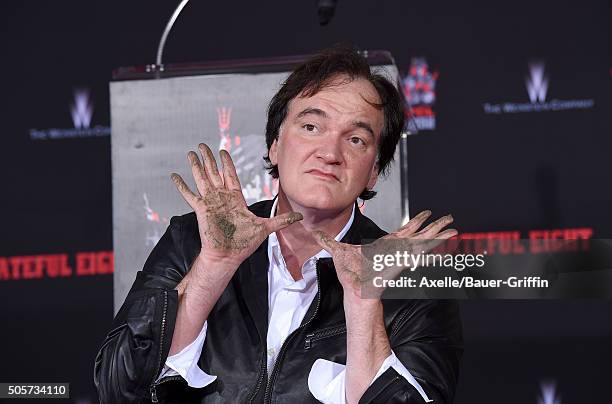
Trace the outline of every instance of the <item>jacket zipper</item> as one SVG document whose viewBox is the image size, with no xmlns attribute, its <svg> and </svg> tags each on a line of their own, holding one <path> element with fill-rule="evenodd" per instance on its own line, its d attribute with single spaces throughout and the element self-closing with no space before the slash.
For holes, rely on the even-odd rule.
<svg viewBox="0 0 612 404">
<path fill-rule="evenodd" d="M 163 292 L 164 297 L 164 301 L 162 315 L 162 319 L 160 341 L 160 346 L 158 360 L 158 364 L 150 387 L 151 401 L 154 403 L 158 403 L 158 400 L 156 390 L 157 385 L 161 384 L 161 382 L 171 380 L 170 378 L 164 379 L 159 383 L 155 383 L 157 376 L 161 370 L 165 330 L 167 313 L 168 299 L 168 293 L 165 289 Z"/>
<path fill-rule="evenodd" d="M 328 338 L 342 334 L 346 332 L 346 326 L 342 325 L 344 326 L 339 326 L 335 327 L 309 334 L 306 337 L 304 347 L 307 350 L 311 348 L 313 342 L 319 340 Z"/>
<path fill-rule="evenodd" d="M 311 323 L 316 316 L 320 307 L 321 297 L 320 272 L 319 266 L 319 262 L 317 259 L 316 266 L 316 275 L 318 291 L 317 294 L 317 301 L 313 315 L 309 319 L 290 334 L 285 340 L 274 363 L 273 370 L 267 382 L 264 397 L 264 404 L 271 402 L 271 390 L 278 372 L 278 366 L 280 362 L 281 362 L 289 342 L 297 333 Z"/>
<path fill-rule="evenodd" d="M 405 310 L 404 312 L 400 314 L 400 316 L 396 322 L 396 324 L 393 328 L 389 337 L 390 338 L 396 335 L 407 320 L 408 315 L 409 311 Z"/>
<path fill-rule="evenodd" d="M 154 403 L 159 403 L 156 390 L 156 387 L 162 384 L 170 381 L 179 380 L 184 380 L 181 375 L 176 375 L 174 376 L 169 376 L 164 378 L 157 383 L 153 384 L 150 388 L 151 400 Z"/>
<path fill-rule="evenodd" d="M 249 404 L 253 402 L 255 398 L 263 383 L 263 378 L 267 371 L 265 368 L 266 364 L 266 353 L 264 350 L 263 355 L 261 362 L 260 371 L 255 389 L 251 394 L 248 400 Z"/>
</svg>

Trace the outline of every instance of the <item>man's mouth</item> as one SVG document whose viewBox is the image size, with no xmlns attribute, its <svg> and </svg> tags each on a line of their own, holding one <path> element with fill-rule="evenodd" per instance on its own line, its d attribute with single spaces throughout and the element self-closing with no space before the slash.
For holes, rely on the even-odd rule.
<svg viewBox="0 0 612 404">
<path fill-rule="evenodd" d="M 316 169 L 313 169 L 306 172 L 320 178 L 336 181 L 340 181 L 338 177 L 335 174 Z"/>
</svg>

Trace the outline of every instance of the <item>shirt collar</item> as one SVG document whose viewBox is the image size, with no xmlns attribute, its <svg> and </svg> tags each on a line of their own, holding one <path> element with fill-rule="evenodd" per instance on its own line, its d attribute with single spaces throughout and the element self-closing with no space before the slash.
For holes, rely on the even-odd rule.
<svg viewBox="0 0 612 404">
<path fill-rule="evenodd" d="M 349 219 L 345 225 L 342 229 L 334 238 L 336 241 L 340 241 L 343 238 L 350 228 L 353 222 L 355 214 L 355 203 L 353 203 L 351 215 Z M 280 249 L 280 247 L 276 232 L 274 232 L 269 235 L 268 239 L 268 243 L 271 248 L 276 249 L 276 248 Z M 316 254 L 312 258 L 318 259 L 323 258 L 331 258 L 331 256 L 326 250 L 322 249 Z M 276 210 L 278 202 L 278 196 L 275 198 L 271 209 L 270 218 L 274 217 Z"/>
</svg>

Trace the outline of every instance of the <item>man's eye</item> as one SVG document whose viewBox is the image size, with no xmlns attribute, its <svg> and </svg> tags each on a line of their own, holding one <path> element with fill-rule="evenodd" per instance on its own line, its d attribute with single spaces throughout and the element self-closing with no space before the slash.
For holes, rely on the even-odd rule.
<svg viewBox="0 0 612 404">
<path fill-rule="evenodd" d="M 302 126 L 306 131 L 311 132 L 315 131 L 316 130 L 316 126 L 312 124 L 306 124 Z"/>
<path fill-rule="evenodd" d="M 362 138 L 355 136 L 354 136 L 350 138 L 350 142 L 357 145 L 364 145 L 366 144 L 364 140 Z"/>
</svg>

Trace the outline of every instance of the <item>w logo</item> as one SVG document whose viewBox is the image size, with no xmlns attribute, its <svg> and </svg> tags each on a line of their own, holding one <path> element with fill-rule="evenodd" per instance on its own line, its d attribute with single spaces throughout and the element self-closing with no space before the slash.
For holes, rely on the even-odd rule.
<svg viewBox="0 0 612 404">
<path fill-rule="evenodd" d="M 538 404 L 561 404 L 561 398 L 557 395 L 556 390 L 555 384 L 551 382 L 543 382 L 540 387 L 541 387 L 540 397 L 538 399 Z"/>
<path fill-rule="evenodd" d="M 89 128 L 91 120 L 93 113 L 93 104 L 90 102 L 89 91 L 88 89 L 76 89 L 74 92 L 74 101 L 70 108 L 70 110 L 73 122 L 75 128 L 80 129 L 85 128 Z"/>
<path fill-rule="evenodd" d="M 534 62 L 529 65 L 529 69 L 530 75 L 526 80 L 526 85 L 528 93 L 531 103 L 541 102 L 545 101 L 547 92 L 548 84 L 548 77 L 544 73 L 544 62 Z"/>
</svg>

